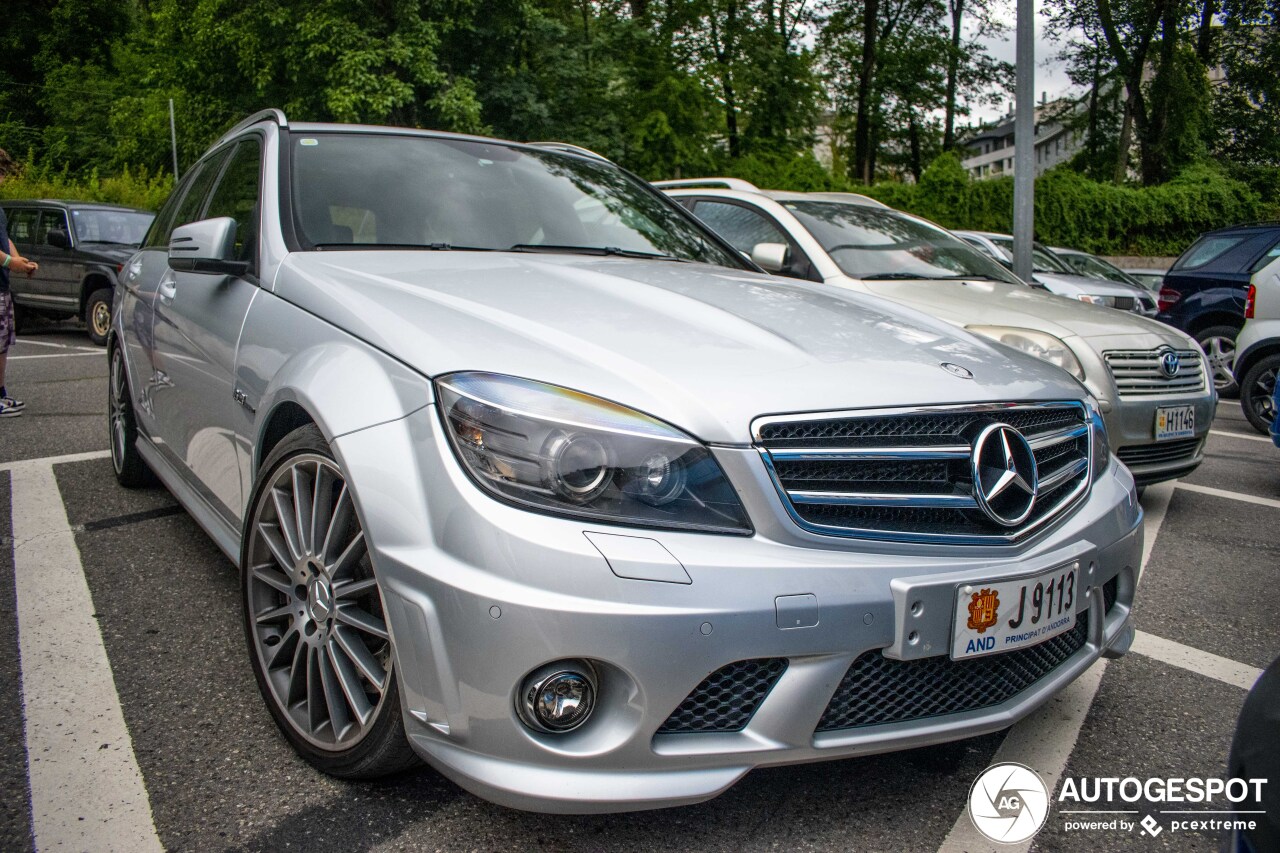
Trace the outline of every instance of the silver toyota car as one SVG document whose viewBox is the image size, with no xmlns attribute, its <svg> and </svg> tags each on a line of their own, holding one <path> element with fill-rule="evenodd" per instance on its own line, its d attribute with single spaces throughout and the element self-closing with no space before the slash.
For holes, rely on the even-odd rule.
<svg viewBox="0 0 1280 853">
<path fill-rule="evenodd" d="M 694 803 L 717 795 L 754 768 L 919 747 L 1002 729 L 1043 703 L 1100 657 L 1126 651 L 1143 520 L 1131 474 L 1111 457 L 1098 405 L 1072 376 L 1052 365 L 878 298 L 766 275 L 645 182 L 588 153 L 415 130 L 293 123 L 270 110 L 231 129 L 185 176 L 122 276 L 109 346 L 111 449 L 117 478 L 127 486 L 158 476 L 240 569 L 248 661 L 279 730 L 312 765 L 342 778 L 374 778 L 426 761 L 469 791 L 515 808 L 567 812 L 617 811 Z"/>
</svg>

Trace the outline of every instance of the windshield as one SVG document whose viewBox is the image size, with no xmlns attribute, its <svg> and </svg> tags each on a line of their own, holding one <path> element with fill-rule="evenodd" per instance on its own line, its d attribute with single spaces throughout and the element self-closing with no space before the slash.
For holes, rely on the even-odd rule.
<svg viewBox="0 0 1280 853">
<path fill-rule="evenodd" d="M 77 242 L 100 242 L 136 246 L 140 245 L 155 215 L 150 213 L 124 210 L 102 209 L 72 209 L 71 216 Z"/>
<path fill-rule="evenodd" d="M 893 210 L 846 203 L 807 201 L 784 201 L 784 206 L 803 224 L 846 275 L 862 279 L 887 278 L 948 279 L 981 278 L 1016 284 L 1021 283 L 991 259 L 943 229 Z"/>
<path fill-rule="evenodd" d="M 421 136 L 335 132 L 292 136 L 291 191 L 296 232 L 305 248 L 416 248 L 438 250 L 526 251 L 607 254 L 704 262 L 746 269 L 743 259 L 722 247 L 672 203 L 613 165 L 545 150 L 520 148 L 502 143 Z"/>
<path fill-rule="evenodd" d="M 1072 270 L 1044 246 L 1039 243 L 1033 243 L 1032 252 L 1032 264 L 1033 272 L 1068 274 L 1074 274 Z M 1010 261 L 1012 261 L 1013 251 L 1013 239 L 1009 237 L 992 237 L 991 241 L 1008 253 Z"/>
<path fill-rule="evenodd" d="M 1065 261 L 1079 274 L 1098 279 L 1134 285 L 1140 284 L 1119 268 L 1102 259 L 1095 256 L 1083 254 L 1057 255 Z"/>
</svg>

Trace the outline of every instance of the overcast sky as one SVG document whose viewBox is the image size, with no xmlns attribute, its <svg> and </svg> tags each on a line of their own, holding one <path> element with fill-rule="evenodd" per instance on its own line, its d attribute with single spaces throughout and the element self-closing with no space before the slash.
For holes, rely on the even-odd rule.
<svg viewBox="0 0 1280 853">
<path fill-rule="evenodd" d="M 1037 2 L 1035 53 L 1035 96 L 1038 103 L 1042 93 L 1047 92 L 1050 100 L 1069 92 L 1071 87 L 1062 64 L 1052 59 L 1060 49 L 1060 45 L 1047 40 L 1044 33 L 1044 20 L 1039 13 L 1043 3 Z M 1015 60 L 1015 46 L 1014 35 L 1015 11 L 1013 1 L 1009 0 L 1004 18 L 1009 27 L 1006 38 L 983 39 L 994 57 L 1012 64 Z M 994 107 L 986 106 L 975 108 L 969 121 L 991 121 L 1005 114 L 1012 100 L 1012 95 L 1001 105 Z"/>
</svg>

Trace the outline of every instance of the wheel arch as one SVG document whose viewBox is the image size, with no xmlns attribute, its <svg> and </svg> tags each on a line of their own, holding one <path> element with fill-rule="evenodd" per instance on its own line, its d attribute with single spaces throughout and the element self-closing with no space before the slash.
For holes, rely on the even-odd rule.
<svg viewBox="0 0 1280 853">
<path fill-rule="evenodd" d="M 1199 335 L 1202 331 L 1217 326 L 1229 326 L 1238 330 L 1244 326 L 1244 315 L 1219 310 L 1215 310 L 1198 315 L 1188 326 L 1186 331 L 1194 337 Z"/>
<path fill-rule="evenodd" d="M 1269 356 L 1280 354 L 1280 338 L 1272 338 L 1256 343 L 1244 352 L 1238 355 L 1233 369 L 1233 373 L 1238 383 L 1243 384 L 1244 377 L 1253 366 L 1263 359 Z"/>
<path fill-rule="evenodd" d="M 82 278 L 80 290 L 78 316 L 84 320 L 89 298 L 97 290 L 105 288 L 111 291 L 115 285 L 114 280 L 102 270 L 91 270 Z"/>
<path fill-rule="evenodd" d="M 377 351 L 353 342 L 332 342 L 313 346 L 295 354 L 273 371 L 270 383 L 256 402 L 258 420 L 252 456 L 252 475 L 255 481 L 263 462 L 280 440 L 298 427 L 314 424 L 330 444 L 340 436 L 378 424 L 402 418 L 432 402 L 432 391 L 429 379 Z M 242 363 L 236 372 L 245 380 L 252 371 Z M 250 406 L 255 395 L 246 390 L 243 405 Z M 247 381 L 241 387 L 253 385 Z"/>
</svg>

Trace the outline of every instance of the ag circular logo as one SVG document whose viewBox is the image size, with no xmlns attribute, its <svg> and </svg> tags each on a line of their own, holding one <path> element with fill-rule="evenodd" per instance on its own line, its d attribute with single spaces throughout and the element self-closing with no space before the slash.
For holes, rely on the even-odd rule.
<svg viewBox="0 0 1280 853">
<path fill-rule="evenodd" d="M 990 767 L 979 775 L 971 788 L 968 803 L 968 810 L 975 828 L 991 841 L 1010 844 L 1023 842 L 1031 838 L 1042 828 L 1048 815 L 1049 793 L 1041 777 L 1029 767 L 1015 763 L 1001 763 Z"/>
</svg>

